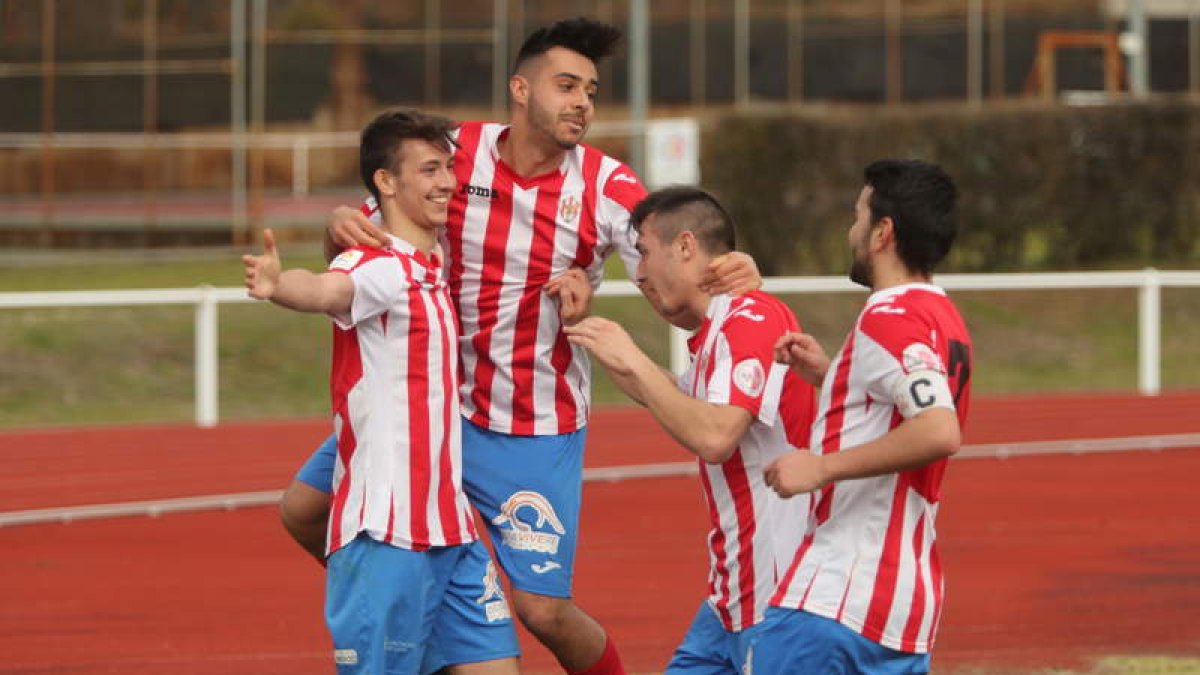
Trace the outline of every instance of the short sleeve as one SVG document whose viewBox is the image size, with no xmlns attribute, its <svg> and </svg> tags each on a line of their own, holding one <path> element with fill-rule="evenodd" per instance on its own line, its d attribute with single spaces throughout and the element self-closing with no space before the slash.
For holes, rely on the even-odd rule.
<svg viewBox="0 0 1200 675">
<path fill-rule="evenodd" d="M 329 265 L 329 271 L 346 273 L 354 284 L 354 294 L 349 315 L 336 315 L 332 317 L 339 328 L 348 329 L 366 320 L 384 313 L 408 290 L 407 276 L 397 258 L 380 249 L 356 247 L 344 250 Z"/>
<path fill-rule="evenodd" d="M 603 187 L 600 212 L 603 223 L 608 227 L 611 234 L 611 241 L 624 263 L 628 277 L 634 279 L 640 258 L 636 248 L 636 236 L 631 227 L 631 214 L 635 207 L 647 194 L 645 187 L 635 173 L 627 165 L 621 164 L 610 175 Z"/>
<path fill-rule="evenodd" d="M 794 322 L 789 322 L 780 309 L 744 295 L 734 300 L 728 316 L 721 327 L 714 361 L 716 365 L 707 382 L 707 400 L 712 403 L 728 404 L 744 408 L 760 421 L 769 425 L 774 425 L 787 367 L 774 361 L 774 344 L 780 336 L 794 328 Z"/>
<path fill-rule="evenodd" d="M 954 407 L 947 383 L 947 369 L 935 343 L 935 333 L 918 315 L 887 305 L 882 305 L 867 310 L 860 322 L 859 331 L 881 350 L 876 366 L 872 367 L 868 390 L 871 396 L 895 405 L 905 418 L 911 417 L 930 407 Z"/>
</svg>

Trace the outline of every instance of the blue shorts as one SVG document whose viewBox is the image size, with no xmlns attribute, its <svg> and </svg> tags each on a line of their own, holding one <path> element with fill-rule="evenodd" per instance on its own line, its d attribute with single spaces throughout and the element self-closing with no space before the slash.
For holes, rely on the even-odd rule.
<svg viewBox="0 0 1200 675">
<path fill-rule="evenodd" d="M 327 494 L 332 494 L 333 472 L 336 459 L 337 446 L 335 434 L 330 434 L 296 474 L 296 479 L 310 486 Z"/>
<path fill-rule="evenodd" d="M 544 436 L 517 436 L 490 431 L 463 419 L 463 491 L 485 520 L 498 562 L 515 588 L 539 595 L 568 598 L 571 592 L 582 490 L 583 455 L 586 432 L 582 429 L 568 434 Z M 327 493 L 332 493 L 332 476 L 336 453 L 336 439 L 331 434 L 296 474 L 297 479 Z"/>
<path fill-rule="evenodd" d="M 584 428 L 568 434 L 541 436 L 518 436 L 494 432 L 463 420 L 463 486 L 471 503 L 485 520 L 498 562 L 516 589 L 544 596 L 570 598 L 581 501 L 584 441 L 586 436 Z"/>
<path fill-rule="evenodd" d="M 509 607 L 487 550 L 478 540 L 472 544 L 415 551 L 384 544 L 362 534 L 329 557 L 328 564 L 326 604 L 326 621 L 333 639 L 335 661 L 338 674 L 397 673 L 425 675 L 447 666 L 518 656 L 519 652 Z"/>
<path fill-rule="evenodd" d="M 838 622 L 806 611 L 771 607 L 767 611 L 752 647 L 752 671 L 768 675 L 776 673 L 803 673 L 816 675 L 850 673 L 862 673 L 872 675 L 905 675 L 929 673 L 930 654 L 908 653 L 888 648 L 863 636 Z"/>
<path fill-rule="evenodd" d="M 687 674 L 714 675 L 741 675 L 747 656 L 760 624 L 738 631 L 727 631 L 706 599 L 701 605 L 685 637 L 674 653 L 663 675 Z"/>
</svg>

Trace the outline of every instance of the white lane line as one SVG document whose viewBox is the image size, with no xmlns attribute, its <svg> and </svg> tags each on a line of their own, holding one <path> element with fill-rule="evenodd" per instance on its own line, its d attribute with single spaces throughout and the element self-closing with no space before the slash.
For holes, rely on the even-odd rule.
<svg viewBox="0 0 1200 675">
<path fill-rule="evenodd" d="M 15 511 L 0 513 L 0 527 L 53 523 L 68 523 L 76 521 L 127 516 L 143 516 L 156 517 L 163 514 L 214 510 L 227 510 L 276 504 L 282 496 L 282 490 L 211 495 L 191 497 Z M 1083 454 L 1134 451 L 1156 451 L 1170 449 L 1200 447 L 1200 433 L 1139 436 L 1097 439 L 1071 439 L 1035 442 L 965 445 L 955 457 L 960 459 L 1005 458 L 1054 454 Z M 607 482 L 662 477 L 693 476 L 698 472 L 696 461 L 676 462 L 589 468 L 584 470 L 584 482 Z"/>
</svg>

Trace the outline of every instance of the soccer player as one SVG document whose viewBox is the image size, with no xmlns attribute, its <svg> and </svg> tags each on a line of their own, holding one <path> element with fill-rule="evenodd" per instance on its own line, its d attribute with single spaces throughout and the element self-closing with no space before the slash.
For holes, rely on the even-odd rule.
<svg viewBox="0 0 1200 675">
<path fill-rule="evenodd" d="M 800 327 L 787 305 L 760 290 L 742 296 L 710 295 L 699 287 L 711 260 L 734 249 L 736 232 L 731 217 L 713 196 L 697 188 L 677 187 L 653 192 L 635 208 L 632 216 L 640 259 L 636 280 L 655 311 L 672 324 L 695 333 L 688 343 L 693 360 L 677 382 L 639 349 L 619 324 L 595 316 L 564 330 L 572 342 L 586 347 L 623 391 L 648 408 L 663 428 L 698 458 L 702 486 L 710 517 L 708 595 L 665 671 L 670 674 L 694 673 L 739 675 L 772 591 L 803 534 L 794 525 L 807 517 L 808 497 L 781 500 L 764 482 L 764 470 L 776 458 L 806 444 L 815 408 L 814 388 L 773 358 L 775 341 Z"/>
<path fill-rule="evenodd" d="M 926 673 L 942 606 L 943 580 L 934 527 L 947 460 L 958 450 L 969 403 L 972 344 L 962 318 L 943 290 L 930 282 L 933 269 L 947 254 L 955 237 L 957 190 L 950 177 L 937 166 L 917 161 L 882 160 L 867 167 L 848 238 L 853 257 L 849 278 L 873 291 L 848 337 L 831 363 L 812 337 L 792 332 L 778 341 L 775 355 L 813 383 L 824 379 L 809 446 L 776 460 L 766 471 L 766 482 L 783 497 L 813 493 L 812 521 L 791 565 L 773 597 L 752 653 L 754 673 L 818 672 Z"/>
<path fill-rule="evenodd" d="M 511 124 L 465 122 L 458 131 L 455 170 L 460 184 L 451 202 L 444 243 L 450 289 L 461 319 L 461 358 L 465 489 L 487 524 L 498 560 L 513 586 L 512 600 L 520 620 L 556 657 L 565 672 L 595 675 L 625 672 L 607 631 L 570 600 L 582 486 L 582 460 L 590 397 L 590 371 L 585 349 L 569 344 L 561 325 L 576 319 L 602 276 L 605 257 L 619 251 L 631 278 L 638 262 L 629 229 L 629 213 L 646 193 L 635 173 L 621 162 L 581 143 L 594 115 L 594 100 L 600 86 L 596 63 L 612 53 L 621 35 L 616 27 L 586 19 L 571 19 L 534 31 L 520 47 L 509 83 Z M 285 523 L 302 524 L 321 520 L 320 472 L 330 456 L 317 454 L 302 468 L 281 505 Z M 326 242 L 328 253 L 348 245 L 380 243 L 380 235 L 362 210 L 344 207 L 334 212 Z M 755 289 L 761 280 L 749 256 L 737 254 L 715 260 L 705 283 L 712 292 Z M 582 269 L 585 283 L 568 271 Z"/>
<path fill-rule="evenodd" d="M 517 644 L 507 603 L 496 579 L 496 569 L 478 536 L 462 484 L 455 313 L 436 247 L 456 184 L 453 163 L 452 121 L 415 112 L 396 111 L 380 115 L 362 131 L 359 170 L 381 213 L 388 240 L 386 248 L 353 247 L 340 254 L 323 274 L 295 268 L 283 272 L 271 230 L 264 231 L 264 255 L 243 257 L 249 294 L 298 311 L 327 313 L 335 325 L 331 395 L 338 454 L 332 473 L 333 501 L 329 523 L 326 612 L 338 673 L 430 673 L 443 668 L 452 673 L 516 673 Z"/>
</svg>

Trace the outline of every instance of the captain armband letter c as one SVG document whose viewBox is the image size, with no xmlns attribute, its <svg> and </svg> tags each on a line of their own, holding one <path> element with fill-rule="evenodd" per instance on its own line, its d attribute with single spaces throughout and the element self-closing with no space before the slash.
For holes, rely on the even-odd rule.
<svg viewBox="0 0 1200 675">
<path fill-rule="evenodd" d="M 908 373 L 898 380 L 893 391 L 894 399 L 901 415 L 907 420 L 931 408 L 955 408 L 947 379 L 943 373 L 929 368 Z"/>
</svg>

